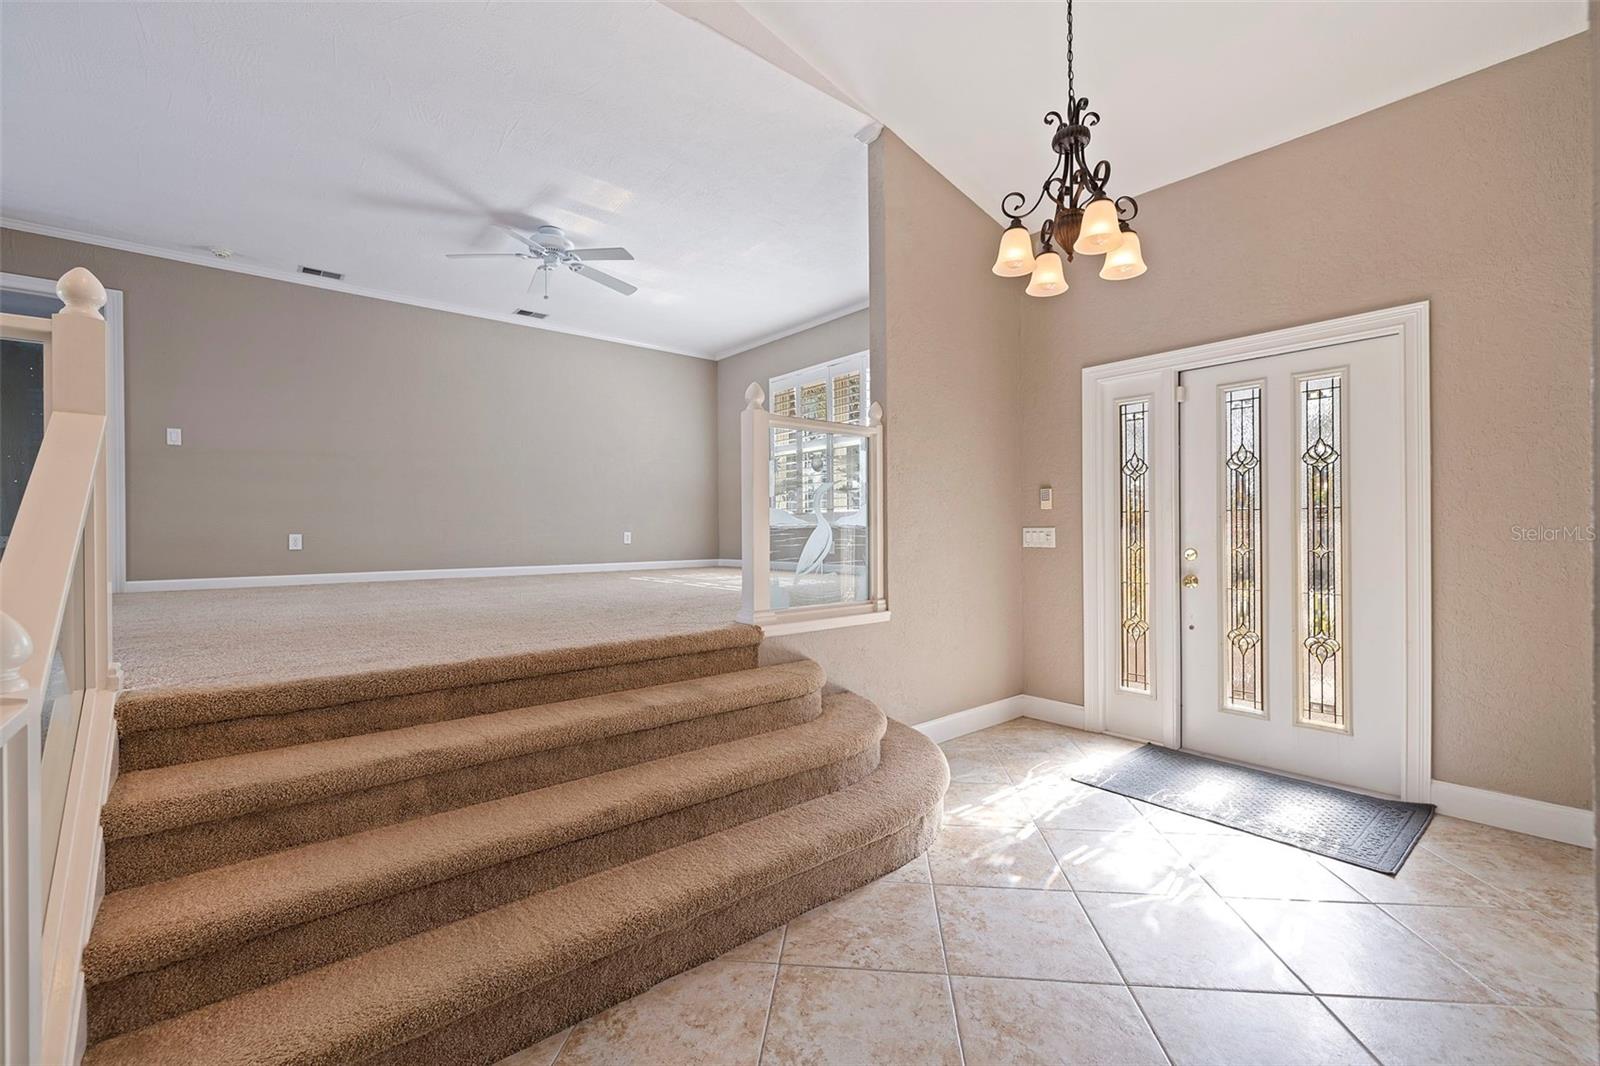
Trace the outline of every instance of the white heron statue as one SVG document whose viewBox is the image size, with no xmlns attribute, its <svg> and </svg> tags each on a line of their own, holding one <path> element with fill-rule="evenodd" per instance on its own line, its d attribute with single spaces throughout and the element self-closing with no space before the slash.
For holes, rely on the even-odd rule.
<svg viewBox="0 0 1600 1066">
<path fill-rule="evenodd" d="M 817 524 L 806 541 L 796 566 L 792 584 L 797 583 L 800 577 L 819 569 L 833 548 L 833 531 L 823 513 L 823 494 L 820 483 L 814 493 L 814 516 Z"/>
</svg>

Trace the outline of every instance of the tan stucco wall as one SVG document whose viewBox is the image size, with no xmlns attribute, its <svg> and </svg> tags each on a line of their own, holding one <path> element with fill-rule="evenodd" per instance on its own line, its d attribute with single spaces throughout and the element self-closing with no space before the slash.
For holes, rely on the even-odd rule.
<svg viewBox="0 0 1600 1066">
<path fill-rule="evenodd" d="M 717 364 L 716 427 L 718 465 L 717 488 L 717 527 L 720 558 L 737 560 L 741 557 L 740 413 L 745 406 L 744 392 L 753 381 L 766 389 L 770 378 L 870 349 L 870 314 L 865 308 L 723 359 Z"/>
<path fill-rule="evenodd" d="M 1037 485 L 1056 486 L 1058 549 L 1024 553 L 1025 689 L 1076 704 L 1083 699 L 1080 482 L 1080 372 L 1084 366 L 1419 300 L 1431 300 L 1434 611 L 1434 775 L 1442 780 L 1585 808 L 1592 800 L 1591 545 L 1579 539 L 1535 543 L 1515 540 L 1512 527 L 1588 527 L 1591 502 L 1591 140 L 1588 35 L 1565 41 L 1141 197 L 1139 226 L 1151 271 L 1136 282 L 1111 284 L 1093 277 L 1098 259 L 1070 266 L 1071 292 L 1049 301 L 1027 300 L 1022 309 L 1024 468 L 1012 505 L 1019 525 L 1038 522 Z"/>
<path fill-rule="evenodd" d="M 0 232 L 0 263 L 6 271 L 50 278 L 81 264 L 124 293 L 129 578 L 142 579 L 706 558 L 715 557 L 714 363 L 703 360 L 435 311 L 11 231 Z M 183 429 L 182 447 L 164 445 L 166 426 Z M 304 534 L 304 551 L 286 551 L 290 531 Z"/>
<path fill-rule="evenodd" d="M 985 270 L 952 269 L 951 265 L 992 260 L 996 228 L 986 215 L 887 130 L 871 145 L 873 391 L 887 409 L 889 622 L 767 641 L 768 656 L 809 655 L 825 665 L 831 682 L 861 692 L 902 721 L 916 723 L 1022 692 L 1020 546 L 1014 525 L 1014 486 L 1021 481 L 1016 293 Z"/>
</svg>

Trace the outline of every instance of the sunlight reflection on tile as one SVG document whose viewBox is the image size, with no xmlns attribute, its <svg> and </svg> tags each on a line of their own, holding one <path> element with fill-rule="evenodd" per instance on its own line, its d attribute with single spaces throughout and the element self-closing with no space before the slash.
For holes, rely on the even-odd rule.
<svg viewBox="0 0 1600 1066">
<path fill-rule="evenodd" d="M 1010 784 L 952 782 L 946 793 L 944 805 L 944 825 L 963 825 L 1021 827 L 1031 825 L 1031 817 L 1017 792 Z"/>
<path fill-rule="evenodd" d="M 932 881 L 937 884 L 946 884 L 1066 890 L 1068 886 L 1066 878 L 1037 827 L 994 827 L 948 826 L 941 830 L 928 852 Z"/>
<path fill-rule="evenodd" d="M 1160 899 L 1147 896 L 1081 893 L 1080 900 L 1127 981 L 1136 984 L 1304 993 L 1305 987 L 1230 908 L 1210 891 L 1192 886 L 1178 898 Z"/>
<path fill-rule="evenodd" d="M 1027 784 L 1018 787 L 1017 793 L 1027 810 L 1041 827 L 1067 829 L 1114 831 L 1154 832 L 1154 827 L 1136 811 L 1131 801 L 1118 795 L 1078 783 L 1064 775 L 1042 775 Z"/>
<path fill-rule="evenodd" d="M 1494 1002 L 1494 992 L 1373 904 L 1233 900 L 1230 904 L 1315 993 L 1360 996 L 1387 996 L 1461 1002 Z"/>
<path fill-rule="evenodd" d="M 1045 839 L 1057 856 L 1070 884 L 1077 891 L 1126 892 L 1170 896 L 1195 879 L 1196 874 L 1176 849 L 1162 835 L 1145 832 L 1118 833 L 1046 829 Z"/>
<path fill-rule="evenodd" d="M 1365 902 L 1364 897 L 1321 864 L 1311 854 L 1284 844 L 1251 836 L 1221 837 L 1200 835 L 1174 836 L 1169 838 L 1174 846 L 1220 895 L 1227 897 Z"/>
</svg>

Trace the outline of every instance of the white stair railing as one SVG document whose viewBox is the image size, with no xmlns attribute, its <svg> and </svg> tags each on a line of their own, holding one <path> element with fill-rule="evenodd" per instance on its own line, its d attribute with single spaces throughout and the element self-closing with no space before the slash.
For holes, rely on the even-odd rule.
<svg viewBox="0 0 1600 1066">
<path fill-rule="evenodd" d="M 45 431 L 0 564 L 0 759 L 0 1049 L 6 1063 L 76 1061 L 81 1055 L 82 949 L 95 906 L 99 857 L 98 812 L 111 769 L 112 706 L 121 680 L 111 658 L 107 483 L 108 377 L 103 286 L 89 271 L 78 267 L 61 278 L 57 291 L 65 306 L 49 320 L 0 315 L 0 334 L 45 345 Z"/>
<path fill-rule="evenodd" d="M 745 393 L 747 404 L 741 415 L 742 599 L 738 620 L 760 625 L 770 636 L 887 619 L 884 512 L 884 426 L 882 406 L 871 404 L 867 425 L 775 415 L 765 408 L 765 390 L 753 382 Z"/>
</svg>

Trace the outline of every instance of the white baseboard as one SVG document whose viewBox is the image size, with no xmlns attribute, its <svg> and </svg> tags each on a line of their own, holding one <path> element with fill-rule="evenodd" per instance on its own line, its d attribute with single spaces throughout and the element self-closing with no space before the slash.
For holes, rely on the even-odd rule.
<svg viewBox="0 0 1600 1066">
<path fill-rule="evenodd" d="M 1021 694 L 952 713 L 914 726 L 937 744 L 1020 717 L 1026 717 L 1074 728 L 1083 728 L 1084 712 L 1082 707 L 1040 697 Z"/>
<path fill-rule="evenodd" d="M 1080 730 L 1085 729 L 1086 714 L 1084 707 L 1056 700 L 1026 694 L 1015 698 L 1021 701 L 1021 716 Z"/>
<path fill-rule="evenodd" d="M 715 559 L 690 559 L 685 560 L 440 569 L 326 573 L 178 579 L 130 580 L 126 583 L 125 592 L 141 592 L 268 587 L 467 578 L 528 576 L 731 566 L 738 566 L 740 562 Z"/>
<path fill-rule="evenodd" d="M 1430 798 L 1441 814 L 1592 849 L 1595 845 L 1595 812 L 1433 779 Z"/>
</svg>

